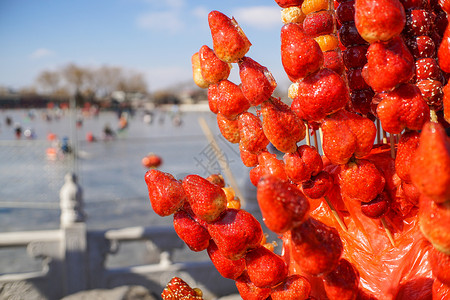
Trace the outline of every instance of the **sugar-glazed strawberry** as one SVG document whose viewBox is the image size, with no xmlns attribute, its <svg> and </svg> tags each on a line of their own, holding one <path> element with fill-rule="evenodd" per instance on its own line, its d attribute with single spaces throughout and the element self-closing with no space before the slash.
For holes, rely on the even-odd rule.
<svg viewBox="0 0 450 300">
<path fill-rule="evenodd" d="M 263 246 L 260 246 L 248 252 L 245 258 L 248 276 L 252 283 L 261 288 L 269 288 L 278 284 L 286 278 L 288 273 L 288 268 L 284 260 L 278 255 Z"/>
<path fill-rule="evenodd" d="M 208 16 L 208 21 L 213 42 L 214 53 L 223 61 L 229 63 L 233 63 L 245 56 L 251 46 L 250 42 L 234 18 L 230 18 L 218 11 L 211 11 Z"/>
<path fill-rule="evenodd" d="M 282 180 L 275 176 L 271 175 L 266 175 L 261 178 L 257 185 L 257 198 L 264 222 L 269 229 L 276 233 L 280 234 L 285 232 L 304 221 L 307 216 L 309 209 L 309 203 L 305 196 L 292 184 L 287 181 Z"/>
<path fill-rule="evenodd" d="M 370 43 L 381 41 L 387 41 L 401 33 L 405 25 L 406 21 L 405 11 L 400 1 L 396 0 L 355 0 L 355 24 L 358 31 L 363 38 Z"/>
<path fill-rule="evenodd" d="M 266 299 L 270 296 L 271 290 L 272 292 L 271 288 L 261 288 L 257 287 L 254 283 L 252 283 L 246 271 L 240 276 L 240 277 L 236 279 L 235 283 L 241 298 L 244 300 L 264 300 Z"/>
<path fill-rule="evenodd" d="M 191 60 L 191 61 L 193 76 L 194 83 L 201 88 L 208 88 L 209 84 L 209 82 L 205 80 L 201 72 L 201 70 L 200 59 L 198 51 L 192 55 Z"/>
<path fill-rule="evenodd" d="M 332 177 L 329 173 L 325 171 L 321 171 L 316 175 L 311 177 L 311 179 L 306 181 L 302 182 L 300 186 L 302 191 L 308 198 L 313 199 L 319 199 L 324 197 L 333 186 L 333 181 Z"/>
<path fill-rule="evenodd" d="M 182 186 L 181 182 L 177 181 L 171 174 L 162 172 L 155 169 L 148 170 L 145 175 L 145 181 L 148 187 L 149 197 L 153 209 L 159 216 L 167 216 L 172 214 L 181 207 L 187 198 Z"/>
<path fill-rule="evenodd" d="M 367 64 L 364 66 L 362 74 L 365 81 L 375 92 L 389 91 L 398 85 L 398 84 L 407 82 L 413 77 L 415 65 L 413 56 L 411 54 L 400 36 L 397 36 L 386 42 L 376 42 L 370 45 L 367 52 Z"/>
<path fill-rule="evenodd" d="M 314 147 L 306 145 L 301 145 L 296 152 L 290 153 L 286 153 L 283 158 L 285 165 L 285 171 L 290 180 L 297 183 L 302 182 L 308 180 L 313 176 L 318 174 L 322 170 L 323 166 L 323 162 L 321 156 Z"/>
<path fill-rule="evenodd" d="M 235 260 L 242 258 L 248 250 L 254 249 L 260 245 L 263 235 L 261 226 L 257 219 L 250 213 L 244 210 L 230 209 L 226 209 L 224 213 L 216 220 L 208 224 L 208 230 L 212 238 L 216 244 L 220 252 L 228 259 Z"/>
<path fill-rule="evenodd" d="M 285 166 L 283 161 L 277 158 L 276 154 L 273 154 L 266 151 L 262 152 L 258 155 L 258 162 L 261 168 L 261 174 L 264 175 L 273 175 L 283 180 L 288 180 L 288 178 L 285 171 Z"/>
<path fill-rule="evenodd" d="M 211 84 L 213 85 L 209 85 L 207 94 L 208 100 L 209 109 L 215 114 L 219 113 L 218 112 L 218 105 L 217 105 L 219 94 L 218 84 Z"/>
<path fill-rule="evenodd" d="M 450 124 L 450 84 L 448 83 L 444 86 L 443 91 L 443 112 L 445 121 L 449 122 Z"/>
<path fill-rule="evenodd" d="M 263 169 L 260 165 L 257 165 L 249 171 L 249 178 L 251 182 L 254 186 L 257 186 L 258 183 L 264 174 L 263 173 L 264 170 Z"/>
<path fill-rule="evenodd" d="M 294 274 L 289 276 L 279 285 L 274 288 L 271 294 L 272 300 L 276 300 L 295 299 L 300 300 L 311 299 L 309 298 L 311 291 L 311 285 L 308 279 L 298 274 Z"/>
<path fill-rule="evenodd" d="M 236 119 L 232 120 L 228 119 L 220 113 L 218 113 L 217 116 L 217 121 L 218 127 L 223 137 L 231 143 L 239 143 L 240 138 L 239 137 L 239 129 L 238 120 Z"/>
<path fill-rule="evenodd" d="M 297 94 L 291 105 L 291 109 L 298 114 L 301 119 L 308 121 L 320 121 L 327 115 L 334 113 L 344 107 L 350 100 L 348 87 L 344 80 L 335 72 L 329 69 L 324 68 L 315 73 L 308 76 L 298 83 L 298 87 Z"/>
<path fill-rule="evenodd" d="M 259 105 L 264 101 L 270 98 L 277 85 L 276 81 L 269 70 L 265 67 L 261 65 L 249 57 L 245 57 L 238 62 L 239 68 L 239 73 L 241 81 L 241 89 L 244 95 L 250 103 L 251 105 L 255 106 Z"/>
<path fill-rule="evenodd" d="M 239 143 L 242 148 L 252 153 L 257 154 L 266 149 L 266 148 L 269 143 L 269 141 L 266 136 L 265 136 L 260 118 L 249 112 L 245 112 L 240 115 L 238 121 L 240 139 Z"/>
<path fill-rule="evenodd" d="M 436 203 L 442 203 L 450 200 L 450 143 L 448 138 L 442 125 L 434 122 L 427 122 L 424 126 L 420 135 L 420 140 L 419 145 L 411 161 L 411 167 L 410 172 L 411 180 L 418 189 L 422 193 L 433 199 Z"/>
<path fill-rule="evenodd" d="M 177 234 L 186 244 L 191 250 L 196 252 L 205 250 L 209 244 L 210 236 L 208 232 L 205 227 L 196 222 L 188 213 L 182 210 L 178 210 L 180 211 L 175 212 L 173 222 L 174 228 Z"/>
<path fill-rule="evenodd" d="M 211 49 L 206 45 L 204 45 L 200 48 L 199 53 L 200 65 L 203 78 L 211 84 L 217 83 L 221 80 L 227 79 L 230 73 L 231 69 L 230 64 L 224 62 L 217 57 L 212 49 Z"/>
<path fill-rule="evenodd" d="M 416 131 L 408 131 L 403 133 L 397 145 L 397 150 L 395 160 L 395 169 L 398 176 L 403 180 L 407 182 L 411 182 L 410 173 L 410 168 L 411 160 L 419 144 L 420 133 Z"/>
<path fill-rule="evenodd" d="M 450 23 L 446 28 L 444 35 L 438 49 L 438 59 L 439 65 L 442 71 L 449 73 L 450 71 Z"/>
<path fill-rule="evenodd" d="M 360 279 L 359 273 L 355 267 L 347 260 L 342 257 L 339 261 L 337 268 L 332 271 L 323 277 L 324 282 L 324 286 L 327 297 L 331 300 L 336 300 L 340 299 L 344 300 L 349 300 L 356 299 L 358 292 L 359 281 Z"/>
<path fill-rule="evenodd" d="M 356 136 L 346 123 L 341 119 L 330 117 L 326 117 L 321 125 L 323 133 L 323 144 L 322 144 L 324 155 L 334 164 L 346 164 L 353 155 L 357 147 L 357 141 Z"/>
<path fill-rule="evenodd" d="M 191 288 L 185 281 L 178 277 L 173 277 L 164 289 L 161 296 L 163 300 L 203 300 L 202 294 L 203 295 L 202 291 L 196 288 L 196 289 Z"/>
<path fill-rule="evenodd" d="M 303 0 L 275 0 L 275 1 L 281 8 L 285 8 L 293 6 L 301 6 L 301 5 L 303 2 Z"/>
<path fill-rule="evenodd" d="M 301 141 L 305 136 L 305 131 L 306 129 L 304 124 L 298 116 L 291 110 L 289 106 L 284 103 L 279 99 L 271 97 L 271 98 L 261 104 L 262 124 L 265 135 L 269 140 L 280 152 L 291 153 L 297 151 L 297 142 Z"/>
<path fill-rule="evenodd" d="M 244 144 L 242 143 L 239 144 L 240 156 L 241 160 L 245 166 L 249 167 L 253 167 L 257 165 L 258 163 L 258 155 L 249 151 L 244 148 Z"/>
<path fill-rule="evenodd" d="M 421 194 L 419 202 L 419 214 L 418 212 L 420 229 L 424 236 L 437 250 L 450 256 L 450 232 L 448 229 L 450 222 L 450 200 L 443 203 L 436 203 L 435 201 L 424 194 Z"/>
<path fill-rule="evenodd" d="M 209 222 L 216 220 L 226 207 L 226 196 L 221 187 L 212 183 L 200 176 L 192 174 L 185 177 L 182 182 L 182 185 L 187 196 L 187 199 L 195 215 L 202 220 Z"/>
<path fill-rule="evenodd" d="M 318 70 L 322 67 L 324 59 L 322 51 L 318 43 L 312 38 L 306 35 L 299 24 L 294 23 L 290 23 L 283 26 L 281 30 L 281 58 L 284 69 L 290 80 L 294 82 L 305 77 L 309 74 Z"/>
<path fill-rule="evenodd" d="M 383 191 L 386 181 L 382 174 L 372 162 L 364 159 L 360 159 L 342 166 L 339 175 L 339 182 L 341 189 L 341 193 L 343 197 L 353 201 L 368 202 L 372 200 Z"/>
<path fill-rule="evenodd" d="M 207 249 L 207 252 L 211 260 L 218 271 L 224 278 L 235 280 L 243 273 L 246 267 L 245 261 L 244 257 L 236 260 L 231 260 L 225 257 L 218 249 L 217 245 L 211 240 Z"/>
<path fill-rule="evenodd" d="M 406 83 L 408 84 L 403 84 L 394 90 L 384 95 L 383 99 L 377 106 L 376 112 L 384 130 L 390 133 L 397 134 L 406 128 L 413 130 L 420 130 L 425 122 L 429 119 L 429 115 L 430 111 L 428 106 L 424 100 L 418 87 L 412 84 Z"/>
<path fill-rule="evenodd" d="M 223 80 L 218 83 L 217 98 L 216 97 L 218 112 L 219 112 L 229 119 L 234 119 L 241 113 L 246 111 L 251 106 L 242 92 L 239 86 L 228 80 Z"/>
<path fill-rule="evenodd" d="M 381 192 L 377 197 L 372 200 L 368 202 L 361 202 L 361 212 L 366 216 L 373 219 L 378 219 L 380 218 L 388 212 L 390 205 L 391 201 L 386 191 Z"/>
<path fill-rule="evenodd" d="M 343 245 L 338 232 L 334 227 L 331 227 L 317 220 L 310 217 L 299 226 L 294 228 L 291 232 L 292 252 L 292 256 L 302 272 L 310 275 L 317 276 L 323 275 L 329 273 L 337 267 L 343 250 Z"/>
</svg>

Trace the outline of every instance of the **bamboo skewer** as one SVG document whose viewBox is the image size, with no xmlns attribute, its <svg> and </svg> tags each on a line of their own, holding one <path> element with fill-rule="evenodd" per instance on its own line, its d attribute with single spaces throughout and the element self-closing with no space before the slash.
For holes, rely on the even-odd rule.
<svg viewBox="0 0 450 300">
<path fill-rule="evenodd" d="M 390 146 L 391 156 L 394 160 L 396 155 L 395 148 L 395 137 L 392 133 L 389 135 L 390 141 Z"/>
<path fill-rule="evenodd" d="M 240 190 L 235 178 L 230 169 L 227 163 L 221 159 L 224 155 L 224 154 L 218 145 L 211 130 L 210 129 L 204 118 L 200 117 L 198 121 L 205 135 L 212 147 L 214 151 L 216 157 L 230 185 L 241 202 L 243 207 L 245 207 L 245 200 Z"/>
<path fill-rule="evenodd" d="M 309 130 L 309 124 L 305 122 L 306 128 L 306 145 L 311 146 L 311 140 Z"/>
<path fill-rule="evenodd" d="M 376 119 L 376 120 L 377 136 L 376 134 L 377 138 L 377 144 L 380 144 L 381 142 L 381 124 L 379 119 Z"/>
<path fill-rule="evenodd" d="M 393 246 L 394 248 L 395 246 L 395 242 L 393 236 L 391 232 L 387 226 L 387 225 L 386 221 L 384 217 L 380 217 L 382 218 L 380 219 L 383 226 L 388 237 L 390 241 Z"/>
<path fill-rule="evenodd" d="M 346 225 L 343 221 L 342 219 L 327 196 L 324 197 L 324 198 L 327 204 L 336 220 L 339 224 L 343 231 L 348 231 L 348 229 Z"/>
</svg>

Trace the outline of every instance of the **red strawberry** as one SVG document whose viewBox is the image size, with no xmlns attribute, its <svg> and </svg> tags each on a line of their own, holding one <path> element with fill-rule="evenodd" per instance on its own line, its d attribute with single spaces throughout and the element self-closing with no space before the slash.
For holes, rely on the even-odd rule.
<svg viewBox="0 0 450 300">
<path fill-rule="evenodd" d="M 271 288 L 260 288 L 253 284 L 249 278 L 249 277 L 246 271 L 238 278 L 237 278 L 235 283 L 237 288 L 240 295 L 243 300 L 264 300 L 268 298 L 271 292 Z"/>
<path fill-rule="evenodd" d="M 416 83 L 416 85 L 420 90 L 423 98 L 430 108 L 436 111 L 442 110 L 443 102 L 443 86 L 441 82 L 437 80 L 425 79 L 426 80 L 421 80 Z"/>
<path fill-rule="evenodd" d="M 448 24 L 446 28 L 444 34 L 444 35 L 438 49 L 438 59 L 439 65 L 442 71 L 449 73 L 450 71 L 450 23 Z"/>
<path fill-rule="evenodd" d="M 196 222 L 188 213 L 182 210 L 178 210 L 180 211 L 175 212 L 173 222 L 174 228 L 177 234 L 187 245 L 191 250 L 196 252 L 204 250 L 208 247 L 210 238 L 209 234 L 205 227 Z"/>
<path fill-rule="evenodd" d="M 412 157 L 417 148 L 419 144 L 419 140 L 420 134 L 416 131 L 410 131 L 403 133 L 397 145 L 397 150 L 395 160 L 395 167 L 397 175 L 403 180 L 407 182 L 411 182 L 410 173 L 410 165 Z"/>
<path fill-rule="evenodd" d="M 173 277 L 164 289 L 161 295 L 163 300 L 202 300 L 202 292 L 197 289 L 193 289 L 183 280 L 178 277 Z"/>
<path fill-rule="evenodd" d="M 332 271 L 323 277 L 325 291 L 327 296 L 331 300 L 346 300 L 350 300 L 355 299 L 358 293 L 359 280 L 360 278 L 359 273 L 355 267 L 347 260 L 343 258 L 340 258 L 337 268 Z"/>
<path fill-rule="evenodd" d="M 338 232 L 334 227 L 330 227 L 319 221 L 312 218 L 310 218 L 291 231 L 292 250 L 292 256 L 298 265 L 301 271 L 309 275 L 318 276 L 329 273 L 337 267 L 343 250 L 343 245 Z"/>
<path fill-rule="evenodd" d="M 443 203 L 437 203 L 427 196 L 423 194 L 421 194 L 419 202 L 419 223 L 421 231 L 426 239 L 439 251 L 444 253 L 450 256 L 450 232 L 448 229 L 450 222 L 450 200 Z"/>
<path fill-rule="evenodd" d="M 188 175 L 183 179 L 182 184 L 193 212 L 194 212 L 197 217 L 204 221 L 209 222 L 216 220 L 226 207 L 226 197 L 221 187 L 210 182 L 204 178 L 197 175 Z"/>
<path fill-rule="evenodd" d="M 418 36 L 429 35 L 432 29 L 433 25 L 433 18 L 431 14 L 428 9 L 414 8 L 415 9 L 408 10 L 406 14 L 406 23 L 403 32 L 403 34 L 410 36 Z"/>
<path fill-rule="evenodd" d="M 366 216 L 373 219 L 378 219 L 382 217 L 388 211 L 389 207 L 390 201 L 389 197 L 386 192 L 381 192 L 377 197 L 370 201 L 365 203 L 361 201 L 361 212 Z"/>
<path fill-rule="evenodd" d="M 405 38 L 405 42 L 408 48 L 415 59 L 426 58 L 430 58 L 435 57 L 436 53 L 436 45 L 432 38 L 428 36 L 424 35 L 421 36 Z"/>
<path fill-rule="evenodd" d="M 349 91 L 347 86 L 343 79 L 336 73 L 329 69 L 322 69 L 317 72 L 310 75 L 298 83 L 298 92 L 291 105 L 291 109 L 297 113 L 301 119 L 308 121 L 321 121 L 325 116 L 335 112 L 344 107 L 349 101 Z"/>
<path fill-rule="evenodd" d="M 370 45 L 367 52 L 367 64 L 364 66 L 362 74 L 367 84 L 371 86 L 374 91 L 379 92 L 391 90 L 399 84 L 407 82 L 414 76 L 414 59 L 400 36 L 397 36 L 386 42 L 376 42 Z"/>
<path fill-rule="evenodd" d="M 235 280 L 243 273 L 246 267 L 244 257 L 236 260 L 231 260 L 225 257 L 218 249 L 217 245 L 211 240 L 207 249 L 207 252 L 211 260 L 218 271 L 224 278 Z"/>
<path fill-rule="evenodd" d="M 429 108 L 423 98 L 419 89 L 415 85 L 409 84 L 403 84 L 394 90 L 386 94 L 383 99 L 378 105 L 376 110 L 382 126 L 384 130 L 390 133 L 397 134 L 406 128 L 413 130 L 420 130 L 425 122 L 429 119 Z"/>
<path fill-rule="evenodd" d="M 256 116 L 248 112 L 244 112 L 239 117 L 239 123 L 240 145 L 244 149 L 254 154 L 258 154 L 266 148 L 269 143 L 269 141 L 265 135 L 262 127 L 262 123 L 260 119 Z"/>
<path fill-rule="evenodd" d="M 307 15 L 303 22 L 303 29 L 305 34 L 312 37 L 316 37 L 322 35 L 333 33 L 335 25 L 334 18 L 333 14 L 327 10 L 322 11 L 314 12 Z"/>
<path fill-rule="evenodd" d="M 306 145 L 301 145 L 296 152 L 290 153 L 286 153 L 283 158 L 285 165 L 285 171 L 290 180 L 297 183 L 302 182 L 308 180 L 313 176 L 318 174 L 322 170 L 323 166 L 323 162 L 321 156 L 314 147 Z"/>
<path fill-rule="evenodd" d="M 228 119 L 220 113 L 217 114 L 217 119 L 218 127 L 221 133 L 224 137 L 227 140 L 231 143 L 239 143 L 240 138 L 239 137 L 239 128 L 238 121 L 237 119 L 233 120 Z"/>
<path fill-rule="evenodd" d="M 247 273 L 251 282 L 256 286 L 262 288 L 269 288 L 275 286 L 286 278 L 288 273 L 288 268 L 284 260 L 280 256 L 269 250 L 265 246 L 261 246 L 248 252 L 245 258 L 247 269 Z"/>
<path fill-rule="evenodd" d="M 305 196 L 297 189 L 295 185 L 271 175 L 267 175 L 262 177 L 258 182 L 257 187 L 257 198 L 264 222 L 269 229 L 276 233 L 283 233 L 289 230 L 293 227 L 303 222 L 309 210 L 309 203 Z"/>
<path fill-rule="evenodd" d="M 259 164 L 261 167 L 261 174 L 266 175 L 273 175 L 283 180 L 287 180 L 288 178 L 286 174 L 285 169 L 284 163 L 283 161 L 278 159 L 276 155 L 268 152 L 263 152 L 258 155 L 258 160 Z"/>
<path fill-rule="evenodd" d="M 227 79 L 229 75 L 231 70 L 231 66 L 229 64 L 222 61 L 215 55 L 214 51 L 207 46 L 208 45 L 203 45 L 199 51 L 199 56 L 202 75 L 205 80 L 211 84 L 215 84 L 222 80 Z"/>
<path fill-rule="evenodd" d="M 231 209 L 226 209 L 224 213 L 216 220 L 208 225 L 208 230 L 212 238 L 216 244 L 220 252 L 227 258 L 232 260 L 236 260 L 243 257 L 247 251 L 257 247 L 260 245 L 263 235 L 261 226 L 257 219 L 251 214 L 243 210 Z"/>
<path fill-rule="evenodd" d="M 285 8 L 293 6 L 301 6 L 303 2 L 303 0 L 275 0 L 275 1 L 281 8 Z"/>
<path fill-rule="evenodd" d="M 311 299 L 309 298 L 311 291 L 311 285 L 309 281 L 304 277 L 298 274 L 294 274 L 287 277 L 285 281 L 281 284 L 275 287 L 272 292 L 271 295 L 272 300 L 282 300 L 291 299 L 302 300 Z"/>
<path fill-rule="evenodd" d="M 181 182 L 177 181 L 171 174 L 162 172 L 155 169 L 151 169 L 145 173 L 145 181 L 147 185 L 150 199 L 153 210 L 160 216 L 167 216 L 172 214 L 181 207 L 187 198 L 182 186 Z"/>
<path fill-rule="evenodd" d="M 305 137 L 306 129 L 304 124 L 296 114 L 291 110 L 289 106 L 284 103 L 280 100 L 273 97 L 261 104 L 262 124 L 265 135 L 269 140 L 280 152 L 291 153 L 297 151 L 297 142 L 301 141 Z"/>
<path fill-rule="evenodd" d="M 263 168 L 259 165 L 257 165 L 249 171 L 249 178 L 253 185 L 256 186 L 263 175 Z"/>
<path fill-rule="evenodd" d="M 219 112 L 229 119 L 235 119 L 238 115 L 247 110 L 250 106 L 250 104 L 245 97 L 242 92 L 239 86 L 235 84 L 228 80 L 223 80 L 218 84 L 217 99 L 217 107 Z"/>
<path fill-rule="evenodd" d="M 322 145 L 325 156 L 334 164 L 346 164 L 353 155 L 356 149 L 357 145 L 356 135 L 352 132 L 347 124 L 341 120 L 331 117 L 327 117 L 329 118 L 325 118 L 321 126 L 323 133 L 323 143 Z"/>
<path fill-rule="evenodd" d="M 296 81 L 305 77 L 309 74 L 319 70 L 323 64 L 323 54 L 318 44 L 315 40 L 304 33 L 301 26 L 295 23 L 290 23 L 283 26 L 281 30 L 281 58 L 284 69 L 291 81 Z"/>
<path fill-rule="evenodd" d="M 433 247 L 430 247 L 429 257 L 428 259 L 432 269 L 433 276 L 443 283 L 449 286 L 450 286 L 450 255 L 443 253 L 439 251 Z"/>
<path fill-rule="evenodd" d="M 339 181 L 342 196 L 351 200 L 363 202 L 369 202 L 374 199 L 383 191 L 385 184 L 385 179 L 382 174 L 373 163 L 367 160 L 360 159 L 341 166 L 339 177 Z"/>
<path fill-rule="evenodd" d="M 324 63 L 323 67 L 326 68 L 330 69 L 337 73 L 337 74 L 342 75 L 345 70 L 345 66 L 343 60 L 342 54 L 340 50 L 336 49 L 337 50 L 333 50 L 327 51 L 323 53 L 324 57 Z"/>
<path fill-rule="evenodd" d="M 201 88 L 208 88 L 209 84 L 203 77 L 201 70 L 199 54 L 198 52 L 197 52 L 192 55 L 191 60 L 191 61 L 193 76 L 194 83 Z"/>
<path fill-rule="evenodd" d="M 424 126 L 421 133 L 419 145 L 411 161 L 411 167 L 410 172 L 411 180 L 421 193 L 426 195 L 438 203 L 442 203 L 450 200 L 450 143 L 443 127 L 439 123 L 427 122 Z"/>
<path fill-rule="evenodd" d="M 306 196 L 311 199 L 319 199 L 325 196 L 332 187 L 333 183 L 333 180 L 329 173 L 325 171 L 321 171 L 316 176 L 312 176 L 310 180 L 302 182 L 301 189 Z"/>
<path fill-rule="evenodd" d="M 259 105 L 264 101 L 270 98 L 277 85 L 276 81 L 270 72 L 267 68 L 261 65 L 249 57 L 245 57 L 238 62 L 239 66 L 239 71 L 241 82 L 241 89 L 244 95 L 250 103 L 251 105 L 255 106 Z"/>
<path fill-rule="evenodd" d="M 443 91 L 443 107 L 444 119 L 448 122 L 450 122 L 450 84 L 448 83 L 444 86 Z"/>
<path fill-rule="evenodd" d="M 405 199 L 410 203 L 415 206 L 418 206 L 420 194 L 419 190 L 413 185 L 415 184 L 404 182 L 406 181 L 402 181 L 401 186 Z"/>
<path fill-rule="evenodd" d="M 217 11 L 211 11 L 208 16 L 208 20 L 212 38 L 213 40 L 213 48 L 218 58 L 225 62 L 230 63 L 236 62 L 246 54 L 251 46 L 250 42 L 234 18 L 231 19 L 222 13 Z"/>
<path fill-rule="evenodd" d="M 397 0 L 356 0 L 354 8 L 355 10 L 355 24 L 361 36 L 370 43 L 381 41 L 387 41 L 401 33 L 406 22 L 406 18 L 404 9 L 401 3 Z"/>
<path fill-rule="evenodd" d="M 218 112 L 217 100 L 219 97 L 219 91 L 218 86 L 217 84 L 213 84 L 208 87 L 208 92 L 207 94 L 208 98 L 208 102 L 210 110 L 215 114 L 219 113 Z"/>
<path fill-rule="evenodd" d="M 241 160 L 245 166 L 249 167 L 253 167 L 257 165 L 258 163 L 258 155 L 251 152 L 245 149 L 243 145 L 245 144 L 241 143 L 239 144 L 240 156 Z"/>
</svg>

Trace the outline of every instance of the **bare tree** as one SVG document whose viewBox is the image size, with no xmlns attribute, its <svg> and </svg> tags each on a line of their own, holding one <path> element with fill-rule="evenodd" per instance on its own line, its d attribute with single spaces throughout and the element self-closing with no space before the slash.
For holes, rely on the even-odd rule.
<svg viewBox="0 0 450 300">
<path fill-rule="evenodd" d="M 57 90 L 61 89 L 61 81 L 62 83 L 61 73 L 57 71 L 44 71 L 40 73 L 36 79 L 36 84 L 42 89 L 45 94 L 54 95 Z"/>
</svg>

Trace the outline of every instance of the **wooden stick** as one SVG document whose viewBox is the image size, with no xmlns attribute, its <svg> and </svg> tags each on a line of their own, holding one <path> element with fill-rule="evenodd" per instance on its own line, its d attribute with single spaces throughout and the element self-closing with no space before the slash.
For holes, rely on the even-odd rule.
<svg viewBox="0 0 450 300">
<path fill-rule="evenodd" d="M 381 124 L 379 119 L 377 117 L 376 121 L 377 135 L 377 144 L 380 144 L 381 142 Z"/>
<path fill-rule="evenodd" d="M 318 144 L 317 132 L 318 131 L 314 130 L 314 140 L 315 146 L 317 151 L 319 151 Z"/>
<path fill-rule="evenodd" d="M 380 219 L 383 226 L 388 237 L 390 241 L 393 246 L 394 248 L 395 246 L 395 244 L 393 236 L 391 232 L 387 226 L 387 225 L 386 221 L 384 217 L 380 217 L 382 218 Z"/>
<path fill-rule="evenodd" d="M 311 140 L 309 130 L 309 125 L 306 121 L 305 123 L 306 127 L 306 145 L 311 146 Z"/>
<path fill-rule="evenodd" d="M 224 154 L 217 143 L 211 130 L 203 117 L 199 117 L 198 121 L 206 137 L 210 143 L 214 151 L 216 157 L 230 185 L 241 202 L 244 208 L 245 200 L 240 190 L 235 178 L 230 169 L 227 163 L 221 159 L 224 155 Z"/>
<path fill-rule="evenodd" d="M 319 136 L 320 140 L 319 138 L 320 141 L 320 152 L 319 152 L 322 156 L 323 154 L 323 133 L 321 128 L 319 126 Z M 319 149 L 317 150 L 318 152 L 319 150 Z"/>
<path fill-rule="evenodd" d="M 331 202 L 326 195 L 324 198 L 325 199 L 327 204 L 336 220 L 339 224 L 343 231 L 348 231 L 348 229 L 347 227 L 336 210 Z"/>
<path fill-rule="evenodd" d="M 387 134 L 385 130 L 382 130 L 383 134 L 383 144 L 387 144 Z"/>
<path fill-rule="evenodd" d="M 394 160 L 396 155 L 395 148 L 395 136 L 391 133 L 389 137 L 390 139 L 390 148 L 391 156 Z"/>
<path fill-rule="evenodd" d="M 438 118 L 435 110 L 431 109 L 430 112 L 430 118 L 431 122 L 437 123 L 438 122 Z"/>
</svg>

